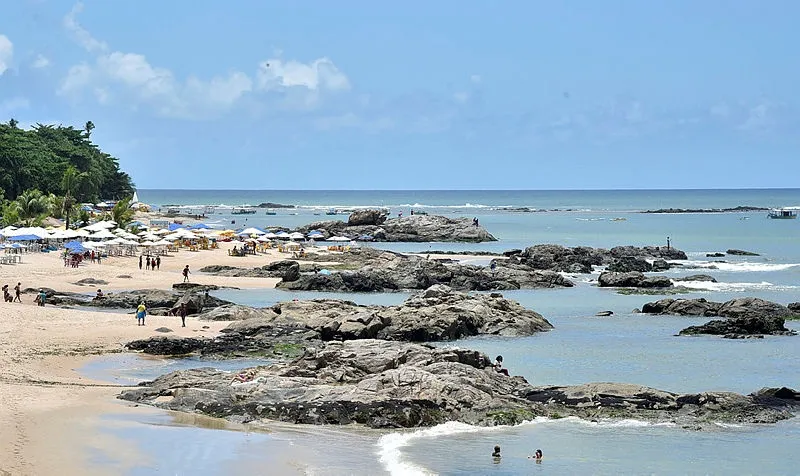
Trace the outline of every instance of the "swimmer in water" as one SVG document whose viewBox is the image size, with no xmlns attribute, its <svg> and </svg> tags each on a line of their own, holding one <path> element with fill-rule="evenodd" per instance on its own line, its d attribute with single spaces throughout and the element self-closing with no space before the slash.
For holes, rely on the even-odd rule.
<svg viewBox="0 0 800 476">
<path fill-rule="evenodd" d="M 533 459 L 538 463 L 540 463 L 543 457 L 543 454 L 541 449 L 537 449 L 534 454 L 535 455 L 529 456 L 528 457 L 529 459 Z"/>
<path fill-rule="evenodd" d="M 496 445 L 492 454 L 494 464 L 498 464 L 500 461 L 501 457 L 500 446 Z"/>
</svg>

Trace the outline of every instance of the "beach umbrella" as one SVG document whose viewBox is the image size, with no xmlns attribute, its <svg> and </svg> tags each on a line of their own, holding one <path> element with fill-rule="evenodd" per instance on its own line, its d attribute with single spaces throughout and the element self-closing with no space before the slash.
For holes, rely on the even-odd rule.
<svg viewBox="0 0 800 476">
<path fill-rule="evenodd" d="M 41 237 L 36 235 L 18 235 L 9 237 L 8 238 L 9 241 L 35 241 L 41 239 Z"/>
<path fill-rule="evenodd" d="M 152 241 L 146 241 L 142 243 L 140 243 L 140 246 L 149 247 L 154 245 L 154 242 Z"/>
<path fill-rule="evenodd" d="M 276 234 L 275 235 L 276 238 L 281 239 L 290 239 L 290 234 L 284 231 L 281 231 Z"/>
<path fill-rule="evenodd" d="M 245 229 L 238 233 L 238 235 L 262 235 L 266 233 L 264 231 L 254 227 L 250 227 Z"/>
<path fill-rule="evenodd" d="M 116 236 L 107 229 L 103 229 L 94 233 L 89 236 L 90 239 L 112 239 L 117 238 Z"/>
<path fill-rule="evenodd" d="M 168 226 L 168 231 L 174 231 L 179 229 L 184 228 L 182 224 L 172 223 L 171 222 Z"/>
<path fill-rule="evenodd" d="M 117 223 L 113 221 L 100 221 L 96 223 L 83 228 L 90 232 L 96 232 L 101 230 L 115 228 L 117 225 Z"/>
<path fill-rule="evenodd" d="M 27 248 L 27 245 L 25 245 L 18 243 L 14 243 L 10 245 L 10 248 L 15 249 Z"/>
<path fill-rule="evenodd" d="M 152 231 L 152 234 L 159 235 L 167 234 L 171 232 L 173 230 L 167 229 L 158 229 L 160 230 L 156 230 Z"/>
<path fill-rule="evenodd" d="M 294 232 L 290 234 L 290 239 L 295 240 L 301 240 L 305 238 L 305 237 L 302 233 L 298 232 Z"/>
<path fill-rule="evenodd" d="M 266 236 L 267 235 L 263 235 L 259 237 L 258 236 L 257 241 L 262 242 L 269 242 L 270 240 L 271 239 Z"/>
<path fill-rule="evenodd" d="M 349 238 L 342 236 L 335 236 L 328 238 L 327 242 L 328 241 L 337 242 L 347 242 L 351 241 L 350 238 Z"/>
<path fill-rule="evenodd" d="M 262 236 L 269 239 L 274 239 L 278 237 L 277 234 L 270 232 L 268 232 L 263 235 Z"/>
<path fill-rule="evenodd" d="M 163 239 L 153 243 L 154 246 L 168 246 L 172 244 L 171 242 L 164 239 Z"/>
</svg>

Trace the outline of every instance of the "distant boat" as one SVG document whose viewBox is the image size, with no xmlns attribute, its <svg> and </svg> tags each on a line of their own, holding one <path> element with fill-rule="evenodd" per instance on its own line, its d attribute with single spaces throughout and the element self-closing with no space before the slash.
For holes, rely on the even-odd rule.
<svg viewBox="0 0 800 476">
<path fill-rule="evenodd" d="M 267 210 L 266 213 L 266 215 L 270 215 L 273 216 L 278 214 L 275 211 L 271 210 Z"/>
<path fill-rule="evenodd" d="M 781 208 L 773 208 L 775 209 L 770 209 L 768 213 L 768 217 L 772 219 L 797 219 L 797 209 Z"/>
<path fill-rule="evenodd" d="M 330 209 L 324 214 L 329 215 L 337 215 L 338 213 L 339 212 L 335 209 Z"/>
<path fill-rule="evenodd" d="M 233 215 L 244 215 L 253 214 L 257 213 L 255 209 L 244 208 L 240 208 L 238 209 L 233 209 L 231 213 Z"/>
</svg>

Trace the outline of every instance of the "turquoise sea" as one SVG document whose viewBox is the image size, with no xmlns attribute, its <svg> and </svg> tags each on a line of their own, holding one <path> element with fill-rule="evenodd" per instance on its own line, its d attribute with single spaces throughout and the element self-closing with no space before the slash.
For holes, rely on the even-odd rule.
<svg viewBox="0 0 800 476">
<path fill-rule="evenodd" d="M 135 431 L 111 425 L 105 430 L 136 444 L 151 457 L 129 474 L 279 474 L 296 471 L 302 474 L 453 474 L 798 474 L 794 458 L 800 435 L 800 418 L 774 425 L 721 425 L 716 430 L 700 432 L 634 421 L 587 422 L 574 419 L 538 420 L 514 427 L 478 428 L 452 423 L 428 429 L 390 433 L 351 428 L 276 425 L 234 430 L 210 429 L 186 424 L 165 413 L 160 417 L 148 416 L 133 422 Z M 783 303 L 800 301 L 800 220 L 769 220 L 764 212 L 696 214 L 642 214 L 643 210 L 662 208 L 723 208 L 743 205 L 769 207 L 800 205 L 800 189 L 777 190 L 597 191 L 222 191 L 139 190 L 140 200 L 158 206 L 183 206 L 189 209 L 210 205 L 244 206 L 268 202 L 298 205 L 297 209 L 275 209 L 276 215 L 247 215 L 247 226 L 294 226 L 328 218 L 324 210 L 377 206 L 408 214 L 411 208 L 453 216 L 477 217 L 500 241 L 481 244 L 417 243 L 374 244 L 383 248 L 400 251 L 457 250 L 501 251 L 541 243 L 558 243 L 572 246 L 661 245 L 669 235 L 673 246 L 685 250 L 696 269 L 668 271 L 672 277 L 701 272 L 713 275 L 719 283 L 700 283 L 686 296 L 720 300 L 751 295 Z M 573 384 L 596 381 L 637 383 L 677 392 L 725 390 L 747 393 L 766 386 L 800 387 L 800 337 L 768 337 L 762 340 L 727 340 L 709 337 L 675 337 L 678 330 L 705 319 L 638 315 L 631 311 L 659 296 L 622 295 L 592 285 L 597 275 L 574 275 L 579 286 L 569 289 L 516 291 L 503 294 L 548 317 L 556 329 L 527 338 L 476 338 L 443 344 L 483 350 L 491 355 L 502 354 L 511 372 L 525 376 L 533 384 Z M 254 362 L 164 361 L 114 355 L 83 370 L 89 375 L 117 381 L 143 380 L 179 368 L 210 365 L 234 369 Z M 248 289 L 220 291 L 219 296 L 248 305 L 265 305 L 287 299 L 317 297 L 321 294 Z M 331 295 L 363 303 L 396 304 L 408 297 L 404 292 L 387 294 Z M 707 258 L 704 254 L 733 248 L 751 250 L 762 256 Z M 243 218 L 225 212 L 208 215 L 208 221 L 228 226 L 244 224 Z M 503 446 L 503 462 L 495 465 L 489 455 L 494 444 Z M 539 465 L 525 458 L 537 448 L 544 450 L 545 460 Z M 521 207 L 549 210 L 532 213 L 503 210 Z M 593 317 L 600 310 L 614 310 L 614 317 Z M 272 466 L 279 456 L 290 460 L 288 465 Z M 181 448 L 190 450 L 191 458 L 180 457 Z M 800 332 L 800 321 L 786 324 Z"/>
</svg>

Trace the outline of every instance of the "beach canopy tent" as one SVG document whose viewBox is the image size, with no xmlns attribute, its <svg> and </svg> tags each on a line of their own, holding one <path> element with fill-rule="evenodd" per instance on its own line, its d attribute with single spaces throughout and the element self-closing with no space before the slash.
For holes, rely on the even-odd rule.
<svg viewBox="0 0 800 476">
<path fill-rule="evenodd" d="M 26 235 L 19 235 L 7 237 L 9 241 L 35 241 L 43 238 L 40 238 L 42 237 L 35 235 L 30 234 Z"/>
<path fill-rule="evenodd" d="M 290 239 L 295 240 L 301 240 L 305 238 L 305 237 L 302 233 L 298 232 L 294 232 L 290 234 Z"/>
<path fill-rule="evenodd" d="M 37 239 L 41 239 L 49 237 L 50 233 L 46 229 L 39 227 L 24 227 L 22 228 L 18 228 L 14 230 L 9 230 L 3 234 L 8 238 L 19 236 L 32 235 L 37 236 Z"/>
<path fill-rule="evenodd" d="M 102 209 L 113 208 L 114 204 L 107 202 L 103 201 L 96 204 L 94 205 L 98 208 Z"/>
<path fill-rule="evenodd" d="M 275 235 L 276 238 L 281 239 L 290 239 L 290 234 L 284 231 L 281 231 L 276 234 Z"/>
<path fill-rule="evenodd" d="M 324 238 L 324 234 L 322 231 L 316 230 L 309 232 L 307 236 L 309 237 L 307 238 Z"/>
<path fill-rule="evenodd" d="M 334 236 L 330 238 L 326 241 L 339 242 L 347 242 L 351 241 L 351 239 L 343 236 Z"/>
</svg>

